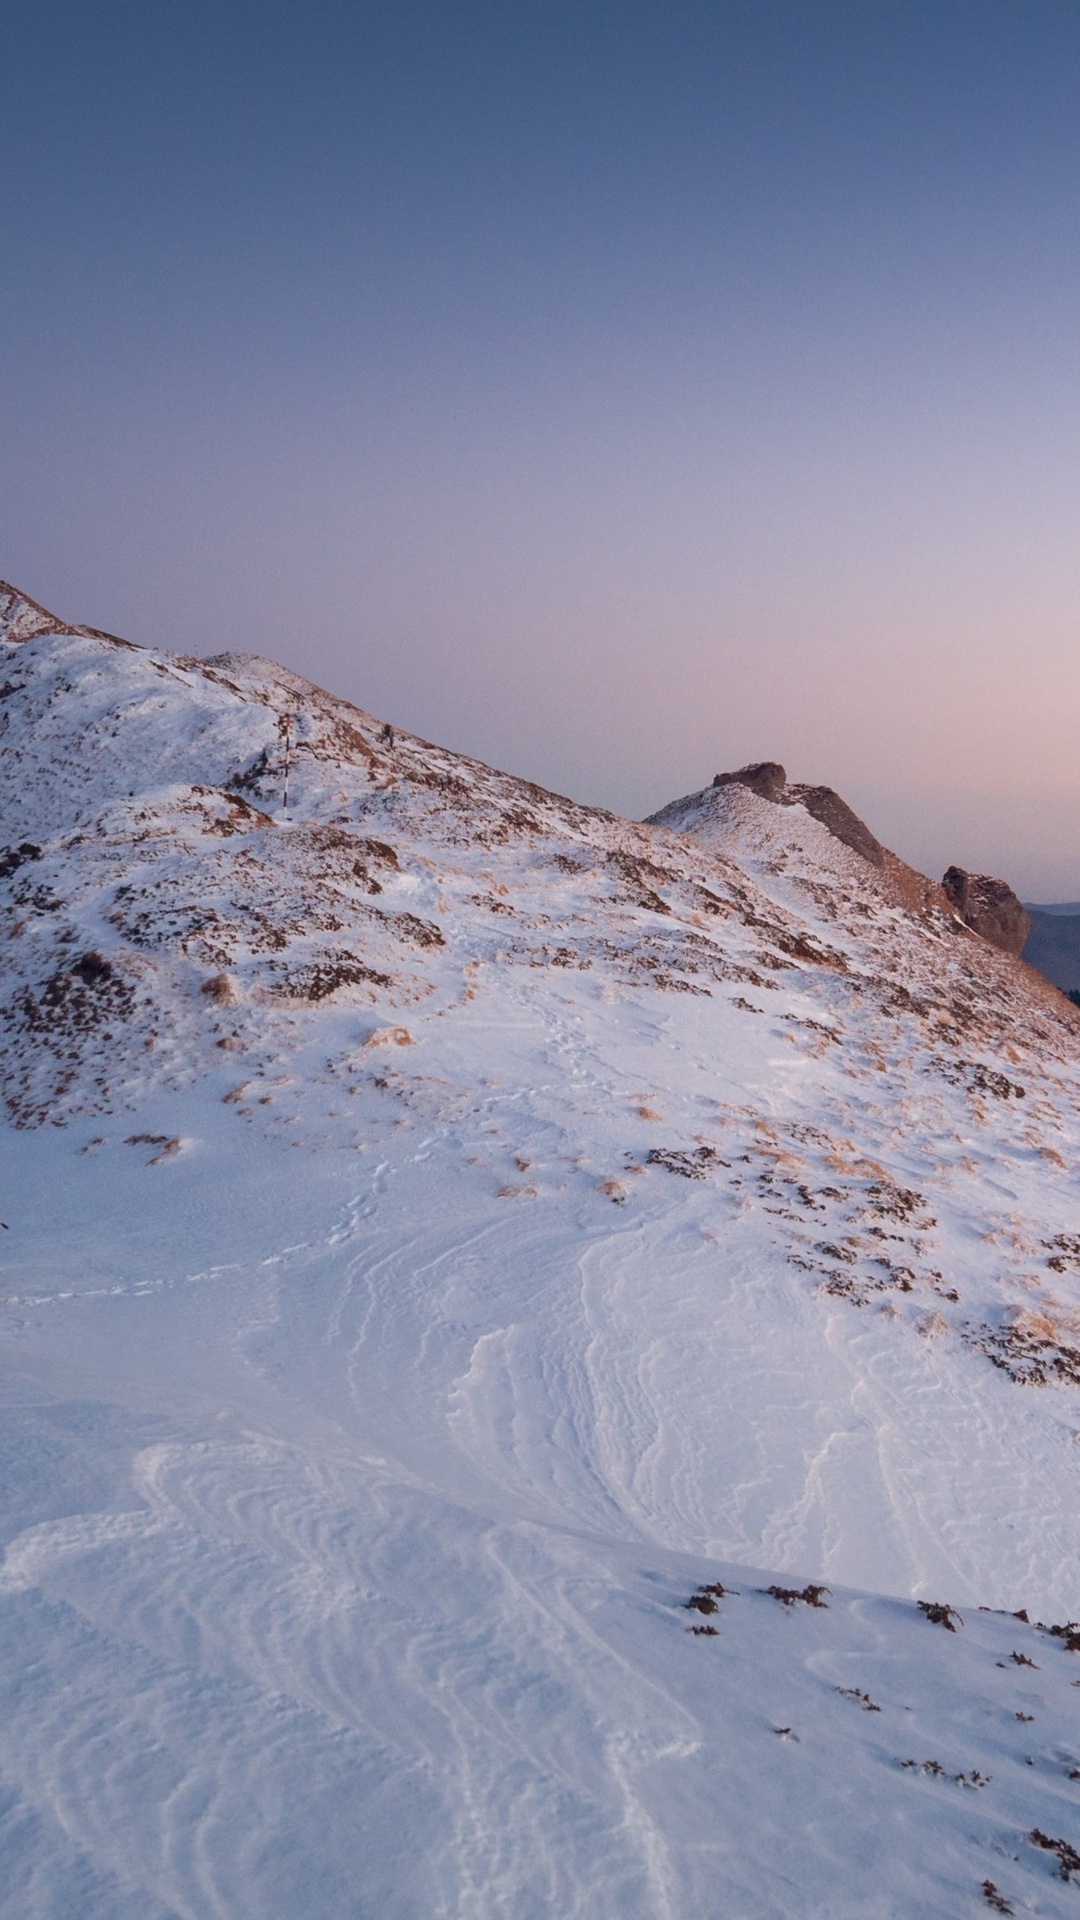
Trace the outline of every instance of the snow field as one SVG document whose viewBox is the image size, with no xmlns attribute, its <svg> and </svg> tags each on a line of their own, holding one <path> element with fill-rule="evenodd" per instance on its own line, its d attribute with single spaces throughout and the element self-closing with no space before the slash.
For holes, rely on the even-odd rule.
<svg viewBox="0 0 1080 1920">
<path fill-rule="evenodd" d="M 1080 1846 L 1080 1657 L 1038 1626 L 1080 1616 L 1080 1246 L 1076 1018 L 1028 975 L 957 928 L 903 873 L 876 877 L 814 819 L 732 788 L 690 796 L 650 828 L 592 813 L 400 734 L 259 661 L 191 662 L 48 633 L 9 648 L 2 1056 L 11 1123 L 2 1134 L 0 1284 L 0 1911 L 16 1920 L 291 1920 L 714 1919 L 1073 1911 L 1070 1846 Z M 289 818 L 280 816 L 276 754 L 286 711 L 295 744 Z M 955 1633 L 918 1611 L 918 1598 L 960 1608 Z M 761 1590 L 828 1583 L 823 1607 Z M 719 1581 L 715 1613 L 686 1605 Z"/>
</svg>

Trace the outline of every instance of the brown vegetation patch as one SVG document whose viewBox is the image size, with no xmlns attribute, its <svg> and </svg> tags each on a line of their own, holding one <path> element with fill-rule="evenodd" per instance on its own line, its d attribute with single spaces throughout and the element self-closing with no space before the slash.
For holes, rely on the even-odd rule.
<svg viewBox="0 0 1080 1920">
<path fill-rule="evenodd" d="M 718 1601 L 730 1595 L 733 1590 L 726 1589 L 720 1581 L 704 1584 L 698 1588 L 684 1603 L 685 1608 L 706 1616 L 712 1615 L 718 1612 Z M 706 1631 L 700 1628 L 694 1628 L 696 1632 Z M 715 1633 L 715 1629 L 710 1630 Z"/>
<path fill-rule="evenodd" d="M 671 884 L 677 877 L 655 863 L 620 850 L 612 850 L 606 856 L 606 864 L 614 870 L 625 884 L 626 890 L 621 897 L 640 908 L 665 916 L 670 915 L 671 908 L 656 891 L 656 885 Z"/>
<path fill-rule="evenodd" d="M 956 1610 L 946 1603 L 919 1601 L 917 1604 L 919 1609 L 931 1623 L 941 1626 L 950 1632 L 955 1633 L 957 1620 L 963 1625 L 962 1618 Z"/>
<path fill-rule="evenodd" d="M 341 991 L 361 987 L 389 988 L 393 985 L 392 976 L 368 967 L 351 954 L 341 952 L 324 955 L 319 959 L 279 974 L 278 991 L 287 997 L 312 1001 L 324 1000 Z"/>
<path fill-rule="evenodd" d="M 852 1699 L 860 1703 L 863 1711 L 877 1713 L 882 1710 L 871 1698 L 868 1693 L 857 1688 L 848 1688 L 837 1686 L 835 1690 L 841 1696 Z"/>
<path fill-rule="evenodd" d="M 1060 1878 L 1066 1882 L 1071 1882 L 1074 1874 L 1080 1875 L 1080 1852 L 1066 1840 L 1052 1838 L 1036 1827 L 1028 1835 L 1029 1842 L 1039 1848 L 1054 1854 L 1058 1862 L 1058 1871 Z"/>
<path fill-rule="evenodd" d="M 11 1044 L 5 1071 L 4 1101 L 14 1125 L 34 1128 L 49 1119 L 61 1125 L 60 1105 L 78 1084 L 80 1105 L 89 1111 L 106 1104 L 106 1078 L 99 1069 L 88 1084 L 82 1077 L 85 1059 L 97 1049 L 105 1049 L 112 1066 L 138 1009 L 135 990 L 126 975 L 94 949 L 56 969 L 37 989 L 23 984 L 0 1010 L 0 1028 Z"/>
<path fill-rule="evenodd" d="M 445 947 L 445 940 L 441 929 L 436 925 L 406 912 L 385 916 L 386 923 L 398 937 L 422 948 Z"/>
<path fill-rule="evenodd" d="M 192 796 L 224 806 L 224 811 L 206 818 L 205 825 L 208 832 L 224 837 L 239 833 L 248 832 L 257 827 L 270 827 L 273 823 L 267 814 L 253 807 L 234 790 L 222 790 L 195 785 L 191 789 Z"/>
<path fill-rule="evenodd" d="M 11 1028 L 21 1027 L 28 1033 L 46 1033 L 55 1043 L 72 1036 L 99 1032 L 108 1021 L 127 1019 L 134 1007 L 134 993 L 129 983 L 97 951 L 89 951 L 67 969 L 59 968 L 48 978 L 36 996 L 29 988 L 22 988 L 6 1011 L 3 1022 Z"/>
<path fill-rule="evenodd" d="M 1052 1240 L 1043 1242 L 1045 1247 L 1054 1249 L 1046 1264 L 1049 1268 L 1057 1272 L 1080 1272 L 1080 1236 L 1063 1234 L 1057 1234 Z"/>
<path fill-rule="evenodd" d="M 0 879 L 8 878 L 24 865 L 40 859 L 42 855 L 42 849 L 32 842 L 24 841 L 17 847 L 11 847 L 0 850 Z"/>
<path fill-rule="evenodd" d="M 1018 1384 L 1027 1386 L 1080 1385 L 1080 1342 L 1075 1317 L 1062 1317 L 1051 1312 L 1022 1308 L 1016 1312 L 1011 1322 L 1003 1327 L 984 1326 L 965 1329 L 964 1336 L 968 1344 L 985 1353 L 992 1363 Z M 1063 1333 L 1071 1334 L 1071 1339 L 1062 1338 Z"/>
<path fill-rule="evenodd" d="M 1071 1621 L 1064 1624 L 1056 1624 L 1046 1625 L 1038 1622 L 1038 1630 L 1060 1639 L 1063 1643 L 1065 1650 L 1072 1652 L 1080 1652 L 1080 1623 Z"/>
<path fill-rule="evenodd" d="M 670 1173 L 690 1179 L 704 1179 L 710 1166 L 720 1161 L 716 1149 L 706 1145 L 689 1150 L 683 1150 L 663 1147 L 650 1149 L 646 1155 L 646 1163 L 662 1167 Z"/>
<path fill-rule="evenodd" d="M 384 864 L 396 871 L 401 870 L 397 853 L 388 843 L 374 838 L 366 837 L 360 840 L 358 844 L 367 857 L 379 863 Z"/>
<path fill-rule="evenodd" d="M 247 766 L 231 775 L 224 784 L 226 790 L 238 793 L 246 792 L 261 793 L 262 784 L 272 771 L 268 750 L 264 747 Z"/>
</svg>

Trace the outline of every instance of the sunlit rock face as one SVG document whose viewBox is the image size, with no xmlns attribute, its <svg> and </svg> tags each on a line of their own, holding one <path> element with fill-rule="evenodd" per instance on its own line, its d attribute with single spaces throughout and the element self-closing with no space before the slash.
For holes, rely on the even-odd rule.
<svg viewBox="0 0 1080 1920">
<path fill-rule="evenodd" d="M 1012 889 L 1005 881 L 984 875 L 973 875 L 956 866 L 950 866 L 942 880 L 943 890 L 966 925 L 1002 951 L 1017 957 L 1022 953 L 1031 929 L 1031 918 Z"/>
</svg>

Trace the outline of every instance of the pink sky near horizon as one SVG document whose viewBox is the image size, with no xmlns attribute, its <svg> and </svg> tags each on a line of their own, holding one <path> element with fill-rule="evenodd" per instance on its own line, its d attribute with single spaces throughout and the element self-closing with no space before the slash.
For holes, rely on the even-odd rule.
<svg viewBox="0 0 1080 1920">
<path fill-rule="evenodd" d="M 1003 875 L 1028 899 L 1080 899 L 1080 14 L 1067 0 L 801 4 L 801 0 L 585 0 L 518 9 L 412 0 L 301 10 L 287 0 L 192 0 L 185 8 L 11 1 L 1 238 L 12 294 L 0 307 L 0 572 L 60 614 L 182 652 L 262 651 L 396 723 L 581 798 L 638 816 L 752 758 L 781 759 L 793 778 L 832 784 L 905 859 L 934 874 L 952 862 Z"/>
</svg>

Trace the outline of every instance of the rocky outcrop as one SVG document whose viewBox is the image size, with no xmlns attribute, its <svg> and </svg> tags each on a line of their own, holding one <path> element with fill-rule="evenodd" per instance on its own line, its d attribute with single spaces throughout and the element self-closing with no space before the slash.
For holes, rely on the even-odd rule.
<svg viewBox="0 0 1080 1920">
<path fill-rule="evenodd" d="M 766 801 L 781 805 L 801 805 L 835 837 L 873 865 L 881 868 L 885 863 L 885 850 L 862 821 L 835 791 L 825 786 L 787 785 L 786 769 L 780 763 L 760 762 L 750 764 L 736 771 L 717 774 L 711 783 L 714 788 L 736 785 L 744 786 Z"/>
<path fill-rule="evenodd" d="M 786 769 L 778 763 L 761 762 L 750 764 L 736 771 L 716 774 L 712 782 L 713 787 L 722 787 L 735 784 L 746 787 L 767 801 L 783 804 L 785 800 L 786 782 Z"/>
<path fill-rule="evenodd" d="M 1006 882 L 989 876 L 971 874 L 956 866 L 951 866 L 943 876 L 942 887 L 947 898 L 965 924 L 993 945 L 1015 957 L 1021 956 L 1031 928 L 1031 918 L 1015 893 Z"/>
</svg>

